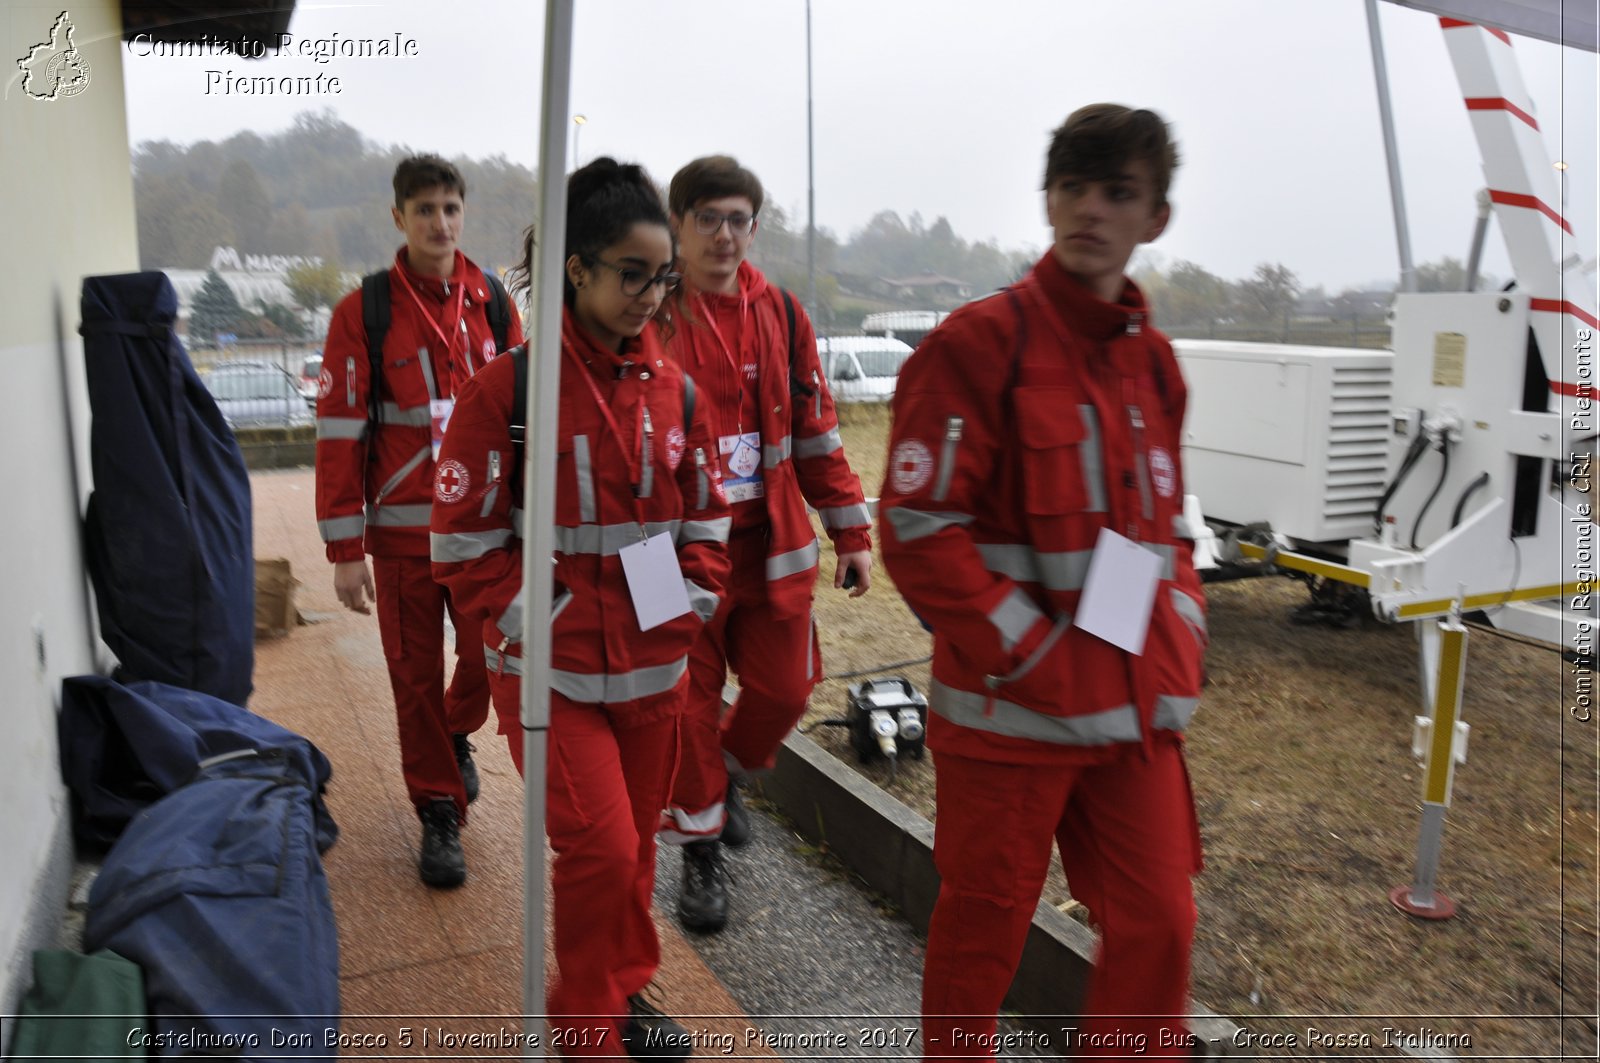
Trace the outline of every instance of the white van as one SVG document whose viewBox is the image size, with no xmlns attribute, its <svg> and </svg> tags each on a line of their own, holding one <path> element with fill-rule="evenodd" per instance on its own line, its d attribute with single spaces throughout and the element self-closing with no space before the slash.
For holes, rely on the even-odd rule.
<svg viewBox="0 0 1600 1063">
<path fill-rule="evenodd" d="M 894 394 L 898 372 L 913 351 L 912 347 L 898 339 L 876 336 L 843 336 L 818 339 L 818 355 L 835 402 L 887 402 Z"/>
</svg>

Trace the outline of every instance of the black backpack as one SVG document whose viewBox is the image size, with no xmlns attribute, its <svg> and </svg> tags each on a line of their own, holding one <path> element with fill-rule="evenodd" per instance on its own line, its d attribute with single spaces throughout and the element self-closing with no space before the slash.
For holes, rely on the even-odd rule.
<svg viewBox="0 0 1600 1063">
<path fill-rule="evenodd" d="M 363 319 L 367 338 L 371 373 L 369 381 L 369 422 L 374 429 L 381 421 L 380 391 L 379 384 L 382 375 L 383 347 L 391 321 L 391 294 L 389 280 L 390 270 L 384 269 L 364 276 L 362 284 Z M 491 295 L 485 307 L 485 315 L 495 340 L 497 353 L 506 348 L 510 324 L 509 298 L 503 285 L 493 273 L 485 271 L 483 275 Z"/>
</svg>

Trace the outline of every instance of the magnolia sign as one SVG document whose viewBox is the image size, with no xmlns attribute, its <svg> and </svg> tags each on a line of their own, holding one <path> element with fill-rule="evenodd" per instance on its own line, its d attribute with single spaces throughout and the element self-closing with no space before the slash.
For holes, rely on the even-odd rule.
<svg viewBox="0 0 1600 1063">
<path fill-rule="evenodd" d="M 323 261 L 321 256 L 300 256 L 240 254 L 233 246 L 219 246 L 214 249 L 210 262 L 210 269 L 280 274 L 290 269 L 301 266 L 320 267 Z"/>
</svg>

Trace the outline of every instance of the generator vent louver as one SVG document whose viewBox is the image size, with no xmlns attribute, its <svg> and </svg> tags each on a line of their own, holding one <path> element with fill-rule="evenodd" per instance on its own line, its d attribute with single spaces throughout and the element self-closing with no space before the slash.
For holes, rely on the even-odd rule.
<svg viewBox="0 0 1600 1063">
<path fill-rule="evenodd" d="M 1322 507 L 1323 519 L 1338 520 L 1372 513 L 1382 495 L 1387 468 L 1388 441 L 1391 430 L 1390 412 L 1391 372 L 1387 367 L 1333 368 L 1327 430 L 1327 460 Z"/>
</svg>

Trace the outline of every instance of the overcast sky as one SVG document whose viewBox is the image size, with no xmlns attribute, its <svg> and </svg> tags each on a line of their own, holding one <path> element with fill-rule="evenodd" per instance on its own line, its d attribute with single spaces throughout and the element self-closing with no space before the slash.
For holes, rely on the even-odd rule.
<svg viewBox="0 0 1600 1063">
<path fill-rule="evenodd" d="M 1154 108 L 1173 123 L 1184 159 L 1173 189 L 1174 222 L 1154 248 L 1166 262 L 1187 258 L 1229 279 L 1248 275 L 1259 261 L 1278 261 L 1330 291 L 1398 276 L 1398 261 L 1363 0 L 980 0 L 813 0 L 816 222 L 844 239 L 880 209 L 947 217 L 962 237 L 1043 248 L 1047 238 L 1038 184 L 1048 132 L 1077 106 L 1103 99 Z M 290 28 L 295 42 L 399 37 L 416 41 L 414 58 L 311 58 L 143 55 L 140 45 L 124 46 L 130 142 L 218 140 L 240 130 L 279 131 L 300 111 L 329 109 L 378 143 L 536 164 L 543 5 L 517 0 L 384 0 L 358 5 L 299 1 Z M 805 0 L 577 0 L 572 109 L 587 116 L 576 146 L 585 160 L 603 152 L 643 163 L 660 182 L 691 157 L 717 151 L 734 153 L 764 179 L 770 198 L 804 221 L 807 181 Z M 1436 17 L 1380 3 L 1415 261 L 1467 256 L 1482 178 L 1474 139 Z M 1568 161 L 1566 209 L 1585 260 L 1596 255 L 1596 56 L 1516 37 L 1514 47 L 1551 155 Z M 336 75 L 340 92 L 285 97 L 225 94 L 208 69 L 235 76 Z M 1512 272 L 1495 230 L 1483 268 L 1504 278 Z"/>
</svg>

